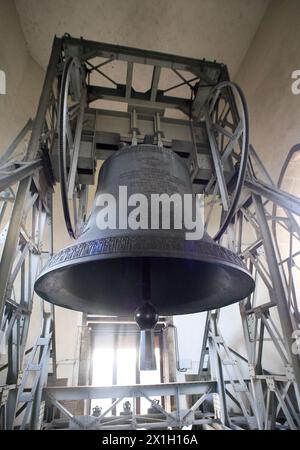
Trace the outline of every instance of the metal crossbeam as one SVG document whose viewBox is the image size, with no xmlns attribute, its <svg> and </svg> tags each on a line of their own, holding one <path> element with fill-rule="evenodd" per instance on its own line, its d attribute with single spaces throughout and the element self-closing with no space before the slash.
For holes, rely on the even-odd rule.
<svg viewBox="0 0 300 450">
<path fill-rule="evenodd" d="M 204 382 L 172 383 L 166 383 L 153 385 L 149 384 L 150 385 L 114 386 L 100 386 L 102 387 L 92 386 L 60 387 L 48 387 L 44 389 L 44 395 L 50 394 L 57 400 L 77 400 L 99 398 L 125 398 L 129 397 L 136 398 L 143 397 L 143 393 L 149 396 L 166 396 L 179 394 L 180 395 L 204 394 L 211 385 L 215 385 L 214 381 L 209 382 L 203 381 Z"/>
</svg>

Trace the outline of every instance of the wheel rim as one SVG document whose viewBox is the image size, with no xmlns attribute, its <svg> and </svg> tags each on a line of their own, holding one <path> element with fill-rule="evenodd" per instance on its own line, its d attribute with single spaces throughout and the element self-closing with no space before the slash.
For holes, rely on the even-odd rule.
<svg viewBox="0 0 300 450">
<path fill-rule="evenodd" d="M 246 173 L 248 157 L 249 139 L 249 124 L 248 111 L 245 97 L 240 87 L 236 84 L 228 81 L 219 84 L 212 90 L 204 106 L 205 107 L 217 147 L 218 155 L 222 168 L 228 163 L 231 155 L 232 161 L 236 161 L 235 165 L 239 169 L 233 173 L 236 179 L 234 187 L 229 194 L 227 188 L 228 203 L 225 208 L 223 203 L 221 213 L 221 223 L 219 228 L 213 237 L 214 241 L 219 241 L 222 236 L 226 231 L 236 212 L 242 189 Z M 215 165 L 215 173 L 207 186 L 205 193 L 207 195 L 213 195 L 213 199 L 210 205 L 214 205 L 214 200 L 219 192 L 218 179 L 217 174 Z M 210 219 L 213 206 L 210 206 L 208 221 Z M 237 148 L 239 149 L 239 154 L 235 153 Z M 229 114 L 232 117 L 230 122 Z M 207 222 L 204 226 L 209 226 Z"/>
<path fill-rule="evenodd" d="M 78 58 L 73 58 L 68 58 L 65 63 L 61 81 L 61 85 L 59 101 L 58 140 L 59 168 L 61 197 L 65 222 L 69 234 L 73 239 L 77 238 L 83 225 L 85 218 L 84 208 L 82 207 L 87 195 L 87 186 L 79 184 L 78 180 L 74 180 L 77 176 L 77 168 L 75 166 L 76 174 L 73 169 L 73 183 L 74 187 L 70 189 L 70 172 L 74 162 L 72 158 L 74 155 L 74 142 L 78 132 L 81 137 L 81 131 L 77 128 L 83 125 L 78 122 L 83 112 L 84 104 L 82 96 L 86 93 L 86 89 L 84 77 L 84 70 Z M 73 215 L 71 212 L 70 199 L 73 206 Z M 69 106 L 69 100 L 73 100 L 73 105 Z"/>
</svg>

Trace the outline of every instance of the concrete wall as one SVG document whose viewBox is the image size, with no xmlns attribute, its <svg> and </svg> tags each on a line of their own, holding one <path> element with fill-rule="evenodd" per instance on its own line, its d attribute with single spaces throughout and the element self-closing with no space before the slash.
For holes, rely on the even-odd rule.
<svg viewBox="0 0 300 450">
<path fill-rule="evenodd" d="M 24 126 L 29 117 L 33 117 L 35 113 L 42 85 L 44 74 L 43 70 L 31 57 L 26 47 L 25 41 L 13 0 L 0 0 L 0 69 L 6 73 L 6 95 L 0 95 L 0 152 L 2 152 L 12 140 L 20 129 Z"/>
<path fill-rule="evenodd" d="M 293 95 L 291 88 L 292 80 L 291 75 L 294 70 L 300 69 L 300 2 L 296 0 L 273 0 L 270 4 L 239 70 L 235 80 L 240 84 L 245 93 L 249 107 L 251 131 L 250 140 L 259 153 L 270 172 L 277 179 L 279 171 L 290 147 L 296 143 L 300 142 L 300 95 Z"/>
</svg>

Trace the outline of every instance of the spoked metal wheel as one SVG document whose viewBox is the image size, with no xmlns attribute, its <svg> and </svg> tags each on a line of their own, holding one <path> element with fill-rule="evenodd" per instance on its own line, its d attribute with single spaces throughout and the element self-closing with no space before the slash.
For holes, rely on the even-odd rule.
<svg viewBox="0 0 300 450">
<path fill-rule="evenodd" d="M 232 82 L 225 82 L 221 83 L 214 88 L 210 94 L 203 108 L 203 113 L 205 118 L 212 157 L 214 172 L 205 189 L 204 211 L 205 215 L 205 229 L 208 229 L 210 219 L 218 214 L 220 222 L 220 227 L 214 236 L 214 240 L 218 241 L 224 233 L 235 215 L 245 177 L 248 157 L 249 135 L 249 122 L 246 101 L 243 93 L 239 86 Z"/>
<path fill-rule="evenodd" d="M 299 299 L 300 285 L 299 281 L 300 271 L 300 217 L 287 209 L 282 208 L 274 203 L 272 210 L 272 225 L 273 239 L 286 291 L 288 304 L 292 312 L 292 318 L 295 328 L 299 327 L 300 322 Z M 299 191 L 299 177 L 298 177 L 300 162 L 300 144 L 296 144 L 290 150 L 282 167 L 277 184 L 278 189 L 291 194 L 297 195 Z"/>
<path fill-rule="evenodd" d="M 297 179 L 293 172 L 297 173 L 300 159 L 300 144 L 295 144 L 290 150 L 287 156 L 281 169 L 277 184 L 277 188 L 287 192 L 295 195 L 295 193 L 291 191 L 294 183 Z M 292 226 L 292 230 L 294 235 L 300 240 L 300 229 L 299 218 L 296 218 L 290 211 L 286 210 L 283 215 L 281 211 L 282 216 L 287 216 Z M 277 233 L 278 223 L 281 224 L 280 221 L 273 220 L 272 225 L 272 230 L 276 243 L 278 249 L 279 245 Z M 273 218 L 277 218 L 281 214 L 278 214 L 278 207 L 275 202 L 273 205 L 272 214 Z M 284 224 L 284 228 L 287 230 L 286 224 Z"/>
<path fill-rule="evenodd" d="M 67 229 L 70 236 L 75 239 L 79 234 L 84 224 L 86 213 L 85 207 L 87 202 L 87 186 L 80 183 L 78 171 L 78 160 L 86 100 L 85 70 L 78 58 L 68 58 L 65 63 L 61 81 L 61 86 L 59 99 L 58 144 L 61 196 L 64 216 Z"/>
</svg>

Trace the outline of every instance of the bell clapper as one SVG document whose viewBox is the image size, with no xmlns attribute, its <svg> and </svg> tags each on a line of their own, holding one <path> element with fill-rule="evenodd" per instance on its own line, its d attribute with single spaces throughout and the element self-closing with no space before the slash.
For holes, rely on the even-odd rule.
<svg viewBox="0 0 300 450">
<path fill-rule="evenodd" d="M 140 356 L 139 360 L 140 364 L 140 370 L 156 370 L 155 348 L 154 343 L 154 329 L 158 321 L 159 317 L 158 313 L 153 304 L 149 301 L 145 301 L 141 306 L 136 309 L 135 314 L 135 320 L 138 325 L 140 329 Z"/>
</svg>

